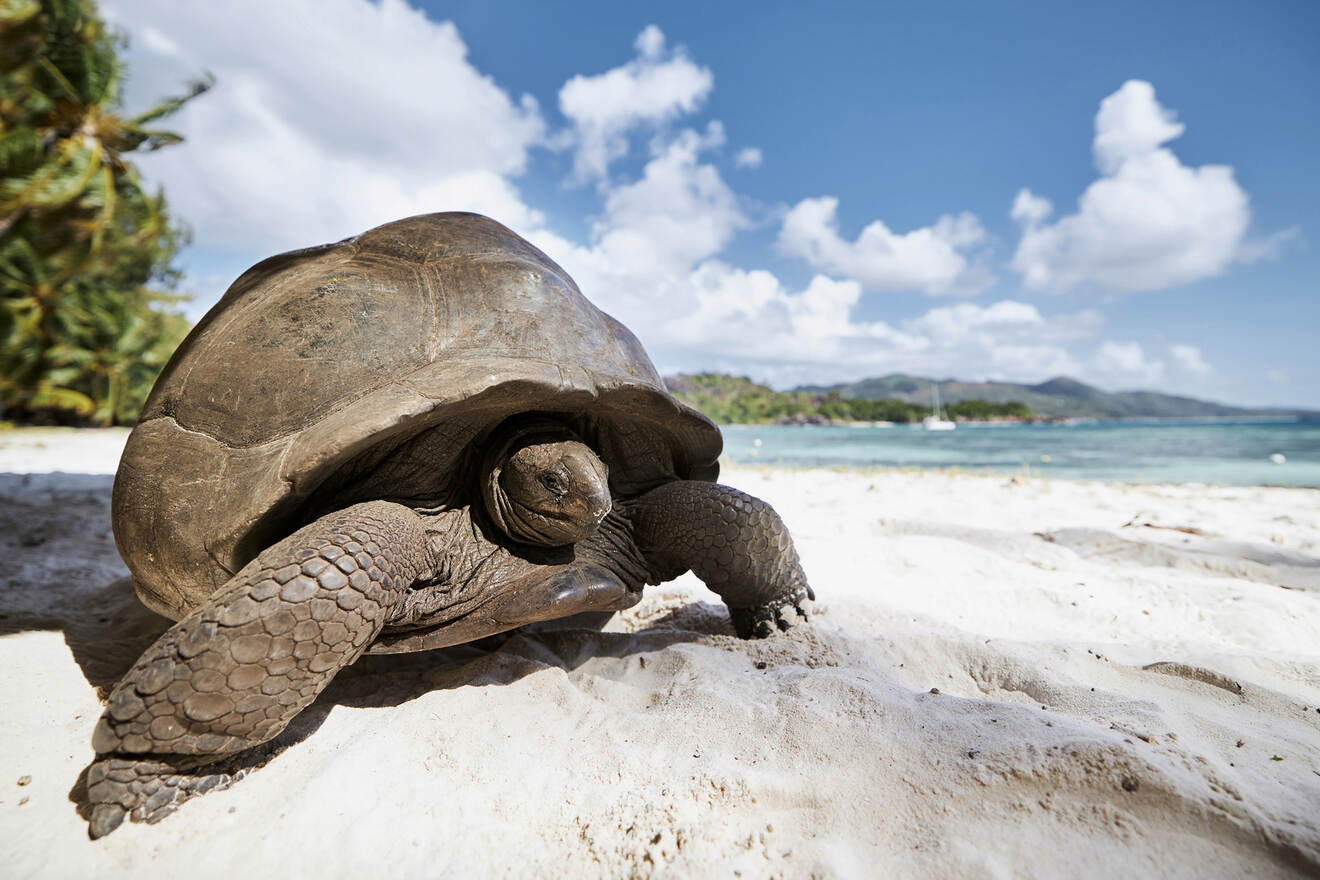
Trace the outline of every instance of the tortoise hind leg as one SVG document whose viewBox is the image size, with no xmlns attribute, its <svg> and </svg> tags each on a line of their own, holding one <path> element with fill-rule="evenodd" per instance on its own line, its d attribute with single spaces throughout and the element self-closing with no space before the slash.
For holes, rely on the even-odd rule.
<svg viewBox="0 0 1320 880">
<path fill-rule="evenodd" d="M 429 555 L 422 520 L 409 508 L 385 502 L 368 502 L 325 516 L 264 551 L 208 600 L 160 637 L 113 689 L 92 740 L 98 758 L 88 771 L 89 832 L 94 839 L 115 829 L 128 814 L 136 821 L 150 821 L 171 811 L 178 802 L 228 781 L 227 777 L 187 772 L 273 738 L 316 697 L 340 669 L 357 659 L 401 605 L 413 581 L 429 573 Z"/>
</svg>

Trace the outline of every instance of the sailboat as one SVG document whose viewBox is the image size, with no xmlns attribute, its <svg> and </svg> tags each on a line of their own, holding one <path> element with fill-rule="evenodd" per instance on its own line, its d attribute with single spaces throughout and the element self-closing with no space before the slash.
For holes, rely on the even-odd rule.
<svg viewBox="0 0 1320 880">
<path fill-rule="evenodd" d="M 938 382 L 932 382 L 932 390 L 933 410 L 932 415 L 925 417 L 922 422 L 922 426 L 925 430 L 936 431 L 947 431 L 956 429 L 956 423 L 942 417 Z"/>
</svg>

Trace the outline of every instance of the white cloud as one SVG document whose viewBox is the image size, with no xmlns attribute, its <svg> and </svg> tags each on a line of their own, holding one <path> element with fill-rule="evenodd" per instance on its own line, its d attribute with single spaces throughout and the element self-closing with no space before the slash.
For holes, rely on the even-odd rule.
<svg viewBox="0 0 1320 880">
<path fill-rule="evenodd" d="M 216 74 L 217 86 L 168 122 L 185 137 L 187 145 L 140 158 L 144 174 L 165 187 L 177 215 L 186 218 L 206 247 L 263 254 L 340 238 L 395 218 L 433 210 L 468 209 L 492 214 L 519 228 L 535 224 L 541 217 L 523 203 L 511 180 L 524 170 L 529 149 L 543 138 L 544 124 L 532 99 L 515 100 L 468 62 L 466 46 L 453 24 L 433 22 L 401 0 L 291 0 L 277 4 L 251 0 L 233 0 L 219 15 L 214 7 L 154 0 L 107 4 L 107 17 L 137 37 L 131 57 L 130 100 L 141 104 L 178 90 L 182 82 L 204 70 Z"/>
<path fill-rule="evenodd" d="M 985 240 L 985 233 L 976 217 L 969 213 L 941 216 L 934 225 L 896 234 L 878 219 L 864 228 L 854 242 L 840 236 L 837 221 L 838 198 L 826 197 L 803 199 L 786 214 L 777 243 L 785 253 L 803 258 L 814 268 L 855 279 L 868 289 L 879 291 L 920 291 L 928 294 L 975 293 L 991 283 L 986 267 L 969 259 L 965 252 Z"/>
<path fill-rule="evenodd" d="M 655 299 L 676 288 L 697 263 L 718 253 L 749 222 L 740 209 L 737 198 L 713 165 L 701 161 L 701 153 L 719 143 L 710 130 L 703 136 L 686 129 L 669 142 L 653 144 L 653 154 L 637 180 L 606 189 L 603 215 L 592 225 L 590 246 L 582 247 L 547 230 L 534 231 L 530 237 L 564 266 L 593 300 L 624 321 L 648 319 Z"/>
<path fill-rule="evenodd" d="M 1018 192 L 1010 212 L 1010 218 L 1029 225 L 1038 224 L 1048 217 L 1053 209 L 1052 203 L 1047 199 L 1034 195 L 1028 189 L 1024 188 Z"/>
<path fill-rule="evenodd" d="M 1176 343 L 1170 345 L 1170 353 L 1176 365 L 1186 372 L 1194 376 L 1201 377 L 1209 375 L 1212 371 L 1211 366 L 1205 361 L 1199 348 L 1188 344 L 1180 344 Z"/>
<path fill-rule="evenodd" d="M 1242 251 L 1249 220 L 1248 197 L 1235 180 L 1230 166 L 1208 165 L 1195 168 L 1183 165 L 1163 144 L 1181 134 L 1184 127 L 1156 99 L 1151 84 L 1132 79 L 1103 101 L 1095 120 L 1094 155 L 1101 177 L 1090 185 L 1079 200 L 1078 211 L 1047 225 L 1051 204 L 1025 189 L 1018 193 L 1010 214 L 1025 227 L 1012 262 L 1028 289 L 1065 291 L 1082 284 L 1117 291 L 1157 290 L 1221 274 Z"/>
<path fill-rule="evenodd" d="M 898 325 L 858 318 L 864 287 L 859 281 L 814 275 L 802 289 L 792 290 L 770 271 L 732 266 L 717 257 L 737 232 L 749 224 L 733 191 L 702 154 L 718 145 L 720 139 L 685 129 L 668 142 L 654 143 L 652 155 L 638 180 L 605 188 L 604 212 L 592 228 L 590 244 L 581 246 L 543 229 L 531 237 L 572 274 L 586 294 L 598 305 L 640 333 L 661 370 L 726 368 L 782 383 L 856 377 L 894 370 L 993 374 L 1042 379 L 1079 368 L 1064 348 L 1069 341 L 1095 335 L 1103 320 L 1093 312 L 1048 319 L 1026 303 L 1002 302 L 983 307 L 966 303 L 935 310 Z M 978 225 L 949 217 L 938 228 L 944 242 L 979 241 Z"/>
<path fill-rule="evenodd" d="M 999 378 L 1038 381 L 1064 374 L 1077 375 L 1083 367 L 1068 351 L 1070 343 L 1096 336 L 1103 327 L 1104 317 L 1092 310 L 1046 318 L 1035 306 L 1018 301 L 1005 300 L 984 306 L 966 302 L 937 308 L 902 324 L 904 330 L 930 339 L 934 356 L 909 368 L 923 370 L 929 374 L 952 374 L 967 378 Z"/>
<path fill-rule="evenodd" d="M 1070 353 L 1077 342 L 1097 339 L 1104 319 L 1094 311 L 1048 316 L 1031 304 L 1007 300 L 982 306 L 962 301 L 892 322 L 863 318 L 865 290 L 971 292 L 989 280 L 979 252 L 987 237 L 973 214 L 946 215 L 930 226 L 897 234 L 877 220 L 851 242 L 838 234 L 836 198 L 804 199 L 787 214 L 779 243 L 821 270 L 800 286 L 789 286 L 770 271 L 732 266 L 720 255 L 753 220 L 709 156 L 727 140 L 719 121 L 675 131 L 670 125 L 699 108 L 712 86 L 712 76 L 650 26 L 637 38 L 635 60 L 601 75 L 572 77 L 560 93 L 578 150 L 579 172 L 599 178 L 600 210 L 584 243 L 561 236 L 521 197 L 516 183 L 533 149 L 546 146 L 543 120 L 531 99 L 516 100 L 470 64 L 464 42 L 452 24 L 432 22 L 400 0 L 292 0 L 274 10 L 252 0 L 240 0 L 204 14 L 161 0 L 143 0 L 111 11 L 135 37 L 132 87 L 142 106 L 205 68 L 216 72 L 219 85 L 174 120 L 189 144 L 144 158 L 145 170 L 166 187 L 177 214 L 193 223 L 199 244 L 253 261 L 279 249 L 331 240 L 413 212 L 467 208 L 492 215 L 527 235 L 568 270 L 594 302 L 636 330 L 661 369 L 729 369 L 785 384 L 854 378 L 892 371 L 1031 380 L 1093 368 Z M 609 164 L 629 149 L 629 134 L 651 128 L 646 165 L 634 179 L 610 180 Z M 1138 346 L 1135 362 L 1126 343 L 1105 343 L 1101 362 L 1139 373 L 1150 366 Z M 1014 213 L 1033 225 L 1048 217 L 1049 203 L 1024 192 Z M 761 151 L 748 146 L 734 155 L 734 167 L 757 167 Z M 443 84 L 442 88 L 399 88 L 399 84 Z"/>
<path fill-rule="evenodd" d="M 1047 318 L 1029 304 L 1007 301 L 982 306 L 966 303 L 935 309 L 896 324 L 861 319 L 857 313 L 863 290 L 858 282 L 815 275 L 802 290 L 791 290 L 771 272 L 733 267 L 717 259 L 705 259 L 686 273 L 675 273 L 646 288 L 646 296 L 631 297 L 632 319 L 624 322 L 640 329 L 660 370 L 721 369 L 748 373 L 777 385 L 835 381 L 896 371 L 1038 381 L 1060 374 L 1078 374 L 1084 367 L 1068 352 L 1069 343 L 1096 335 L 1104 321 L 1095 311 Z M 612 297 L 594 296 L 602 304 Z"/>
<path fill-rule="evenodd" d="M 648 59 L 657 59 L 663 54 L 665 39 L 664 35 L 660 28 L 653 24 L 649 24 L 639 34 L 635 41 L 634 45 L 642 57 Z"/>
<path fill-rule="evenodd" d="M 747 147 L 738 151 L 734 159 L 735 167 L 740 168 L 747 168 L 754 169 L 760 167 L 763 161 L 763 155 L 761 150 L 756 147 Z"/>
<path fill-rule="evenodd" d="M 1248 238 L 1241 243 L 1235 256 L 1238 262 L 1248 264 L 1261 261 L 1277 259 L 1287 247 L 1301 244 L 1303 240 L 1300 228 L 1294 226 L 1276 232 L 1262 238 Z"/>
<path fill-rule="evenodd" d="M 717 257 L 738 231 L 750 224 L 732 190 L 702 154 L 718 145 L 718 139 L 686 129 L 671 140 L 654 144 L 652 155 L 638 180 L 606 188 L 604 212 L 592 228 L 590 243 L 584 247 L 543 228 L 532 234 L 533 241 L 557 259 L 595 303 L 638 332 L 661 370 L 720 368 L 753 374 L 779 384 L 854 378 L 894 370 L 1042 379 L 1081 368 L 1065 348 L 1070 342 L 1096 335 L 1104 320 L 1093 311 L 1047 319 L 1029 304 L 1007 301 L 982 307 L 962 302 L 895 325 L 858 317 L 864 287 L 858 281 L 814 275 L 801 290 L 791 289 L 770 271 L 732 266 Z M 942 234 L 954 242 L 973 239 L 977 230 L 950 220 Z"/>
<path fill-rule="evenodd" d="M 1118 91 L 1102 100 L 1095 122 L 1095 134 L 1093 149 L 1098 168 L 1105 174 L 1116 174 L 1129 160 L 1141 160 L 1157 150 L 1163 143 L 1181 137 L 1186 127 L 1175 121 L 1175 113 L 1163 107 L 1156 100 L 1154 90 L 1150 83 L 1138 80 L 1128 80 Z"/>
<path fill-rule="evenodd" d="M 628 132 L 642 126 L 658 126 L 695 111 L 703 102 L 713 87 L 713 76 L 709 69 L 695 64 L 681 47 L 666 53 L 664 34 L 654 25 L 648 25 L 636 39 L 638 57 L 624 65 L 593 76 L 577 75 L 566 82 L 559 92 L 560 111 L 573 123 L 576 147 L 575 172 L 580 180 L 606 177 L 610 163 L 628 153 Z"/>
<path fill-rule="evenodd" d="M 1164 378 L 1165 368 L 1163 361 L 1149 359 L 1140 344 L 1134 341 L 1120 342 L 1109 340 L 1100 345 L 1092 361 L 1092 372 L 1103 385 L 1122 385 L 1135 383 L 1148 385 L 1160 382 Z"/>
</svg>

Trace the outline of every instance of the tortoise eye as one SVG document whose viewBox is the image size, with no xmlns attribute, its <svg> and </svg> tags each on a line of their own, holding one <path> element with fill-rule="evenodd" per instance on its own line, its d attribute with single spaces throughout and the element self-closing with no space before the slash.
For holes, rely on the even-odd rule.
<svg viewBox="0 0 1320 880">
<path fill-rule="evenodd" d="M 552 493 L 559 496 L 566 494 L 567 488 L 564 482 L 558 474 L 552 473 L 545 473 L 540 476 L 540 482 Z"/>
</svg>

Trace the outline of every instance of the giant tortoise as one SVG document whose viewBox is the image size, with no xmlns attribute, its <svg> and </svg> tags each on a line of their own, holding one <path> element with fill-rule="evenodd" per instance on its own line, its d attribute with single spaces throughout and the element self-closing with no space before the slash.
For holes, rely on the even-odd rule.
<svg viewBox="0 0 1320 880">
<path fill-rule="evenodd" d="M 786 528 L 766 503 L 715 482 L 723 439 L 711 421 L 671 397 L 634 334 L 590 303 L 563 269 L 511 230 L 479 214 L 439 213 L 394 221 L 342 242 L 274 256 L 245 272 L 185 340 L 158 380 L 123 454 L 113 491 L 113 533 L 143 603 L 177 622 L 152 645 L 114 688 L 92 739 L 97 758 L 88 771 L 90 832 L 100 837 L 125 818 L 156 819 L 188 795 L 216 783 L 205 767 L 275 737 L 343 668 L 368 652 L 413 651 L 458 644 L 533 623 L 582 613 L 621 610 L 639 601 L 641 588 L 692 570 L 725 600 L 738 634 L 763 637 L 805 618 L 804 603 L 813 597 Z"/>
</svg>

